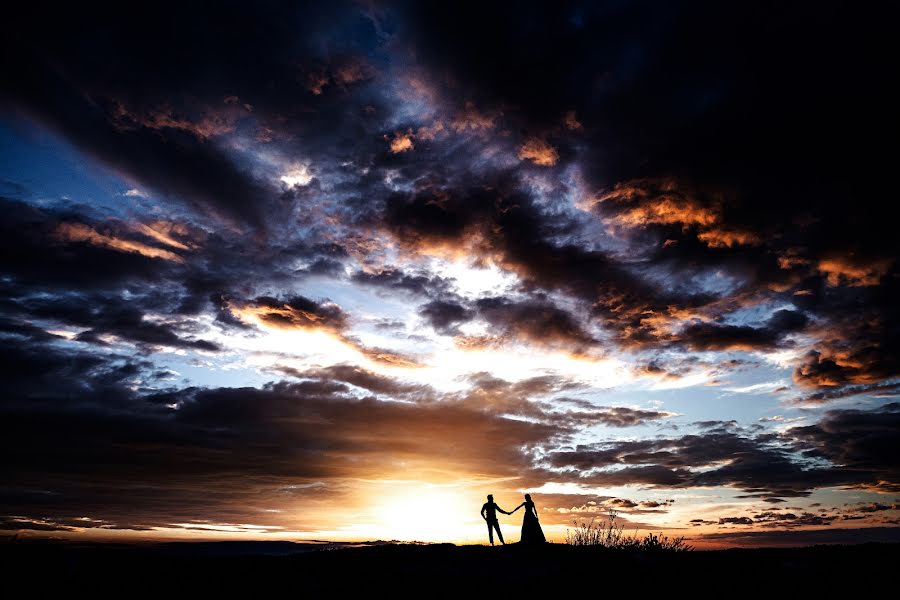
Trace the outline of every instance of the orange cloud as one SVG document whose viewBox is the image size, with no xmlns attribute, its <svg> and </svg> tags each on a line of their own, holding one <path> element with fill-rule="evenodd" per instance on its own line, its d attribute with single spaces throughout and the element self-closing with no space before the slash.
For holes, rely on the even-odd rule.
<svg viewBox="0 0 900 600">
<path fill-rule="evenodd" d="M 518 156 L 520 160 L 529 160 L 535 164 L 541 166 L 552 166 L 556 164 L 559 158 L 558 152 L 552 145 L 541 139 L 533 137 L 527 140 L 525 144 L 518 150 Z"/>
<path fill-rule="evenodd" d="M 881 372 L 870 353 L 853 351 L 848 349 L 824 348 L 825 349 L 810 352 L 796 368 L 793 374 L 793 382 L 804 388 L 827 387 L 832 388 L 852 384 L 867 384 L 876 383 L 884 379 L 885 373 Z"/>
<path fill-rule="evenodd" d="M 711 225 L 717 222 L 719 218 L 717 211 L 700 205 L 689 198 L 673 196 L 663 196 L 653 201 L 632 207 L 617 214 L 612 220 L 618 224 L 634 227 L 655 224 Z M 615 191 L 600 198 L 600 202 L 619 197 L 620 191 Z"/>
<path fill-rule="evenodd" d="M 337 332 L 344 329 L 346 322 L 346 316 L 338 305 L 331 303 L 316 303 L 303 298 L 298 298 L 288 302 L 280 302 L 273 298 L 259 298 L 253 303 L 241 305 L 234 303 L 229 303 L 229 310 L 236 316 L 247 322 L 259 321 L 276 328 L 283 329 L 311 329 Z"/>
<path fill-rule="evenodd" d="M 280 300 L 270 297 L 261 297 L 249 302 L 243 303 L 232 301 L 228 303 L 228 310 L 235 316 L 246 323 L 261 324 L 272 328 L 284 330 L 301 330 L 322 332 L 374 362 L 389 366 L 409 368 L 422 366 L 415 358 L 386 349 L 368 346 L 355 337 L 349 334 L 348 316 L 339 305 L 331 302 L 316 302 L 304 297 L 298 296 L 288 300 Z"/>
<path fill-rule="evenodd" d="M 784 255 L 777 258 L 779 267 L 784 270 L 789 270 L 795 267 L 807 265 L 810 261 L 797 255 L 796 251 L 790 250 Z"/>
<path fill-rule="evenodd" d="M 880 280 L 886 273 L 892 261 L 885 259 L 872 260 L 868 262 L 852 258 L 848 257 L 838 257 L 820 260 L 818 264 L 818 270 L 826 276 L 826 280 L 829 286 L 836 287 L 842 285 L 854 287 L 878 285 Z"/>
<path fill-rule="evenodd" d="M 729 248 L 738 245 L 755 245 L 760 243 L 760 238 L 755 234 L 749 231 L 733 230 L 717 228 L 704 231 L 698 234 L 698 239 L 706 244 L 711 248 Z"/>
<path fill-rule="evenodd" d="M 391 367 L 410 368 L 418 368 L 424 366 L 413 357 L 380 348 L 375 348 L 367 347 L 346 337 L 345 341 L 354 345 L 357 350 L 372 361 L 378 363 Z"/>
<path fill-rule="evenodd" d="M 185 237 L 189 234 L 187 225 L 165 221 L 156 221 L 149 224 L 139 223 L 133 225 L 134 230 L 168 246 L 182 250 L 190 250 L 191 246 L 174 238 L 173 235 Z"/>
<path fill-rule="evenodd" d="M 697 239 L 711 248 L 728 248 L 740 245 L 755 245 L 761 243 L 761 236 L 749 230 L 731 227 L 723 224 L 721 200 L 716 198 L 702 202 L 686 191 L 674 180 L 654 180 L 644 179 L 616 184 L 613 189 L 599 196 L 593 206 L 608 215 L 605 220 L 614 224 L 630 228 L 654 225 L 680 225 L 684 231 L 692 227 L 699 229 Z M 664 248 L 676 244 L 678 240 L 665 240 Z"/>
<path fill-rule="evenodd" d="M 58 226 L 54 232 L 54 236 L 59 240 L 71 242 L 81 242 L 122 252 L 139 254 L 151 258 L 158 258 L 175 262 L 184 263 L 184 258 L 168 250 L 162 249 L 139 242 L 100 232 L 90 226 L 79 223 L 63 223 Z"/>
<path fill-rule="evenodd" d="M 406 152 L 413 149 L 414 147 L 412 140 L 412 135 L 409 131 L 405 133 L 396 132 L 390 143 L 390 149 L 391 153 L 396 154 Z"/>
</svg>

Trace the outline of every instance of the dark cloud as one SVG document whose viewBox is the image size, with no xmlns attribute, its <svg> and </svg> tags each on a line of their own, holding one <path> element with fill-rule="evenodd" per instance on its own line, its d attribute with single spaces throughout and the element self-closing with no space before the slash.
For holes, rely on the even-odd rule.
<svg viewBox="0 0 900 600">
<path fill-rule="evenodd" d="M 601 447 L 548 452 L 547 460 L 562 472 L 534 470 L 531 451 L 589 423 L 603 422 L 603 411 L 623 412 L 599 406 L 599 418 L 578 405 L 575 414 L 562 413 L 550 400 L 536 403 L 528 399 L 556 394 L 572 387 L 567 381 L 543 377 L 512 384 L 484 374 L 473 379 L 473 390 L 463 396 L 436 398 L 432 392 L 348 365 L 291 373 L 301 382 L 271 384 L 263 388 L 177 389 L 161 394 L 134 391 L 133 380 L 144 377 L 152 365 L 63 350 L 39 335 L 31 338 L 31 351 L 14 342 L 4 346 L 4 380 L 17 382 L 4 405 L 4 453 L 15 458 L 4 468 L 3 513 L 24 516 L 22 523 L 61 530 L 73 502 L 106 526 L 128 524 L 143 527 L 202 518 L 241 523 L 243 506 L 265 507 L 287 494 L 341 494 L 346 478 L 382 475 L 401 457 L 405 476 L 422 471 L 497 476 L 528 473 L 536 481 L 576 481 L 594 484 L 681 487 L 721 485 L 744 489 L 761 498 L 808 495 L 810 489 L 838 485 L 880 485 L 897 479 L 886 447 L 891 428 L 883 416 L 896 413 L 892 404 L 878 411 L 830 411 L 821 425 L 790 429 L 782 440 L 771 434 L 749 437 L 738 431 L 710 430 L 705 434 L 668 439 L 617 442 Z M 791 439 L 808 455 L 824 456 L 850 468 L 806 467 L 783 448 Z M 802 514 L 761 515 L 759 523 L 792 521 L 791 525 L 826 523 L 828 519 Z M 668 503 L 619 499 L 609 504 L 635 511 L 659 509 Z M 351 387 L 385 396 L 414 399 L 414 403 L 381 401 L 351 391 Z M 827 455 L 823 436 L 840 436 L 839 455 Z M 503 418 L 506 413 L 531 417 L 527 421 Z M 122 489 L 130 490 L 127 505 L 122 502 Z M 114 459 L 107 454 L 110 444 L 118 449 Z M 39 521 L 30 506 L 41 506 Z"/>
<path fill-rule="evenodd" d="M 867 384 L 895 377 L 897 373 L 894 354 L 884 354 L 880 348 L 875 346 L 861 349 L 842 349 L 848 345 L 842 343 L 836 348 L 827 348 L 822 351 L 814 350 L 808 353 L 794 372 L 794 381 L 802 386 L 832 389 L 854 385 Z M 826 392 L 821 395 L 813 397 L 825 399 L 832 395 L 839 397 L 842 392 Z M 852 391 L 860 389 L 859 387 L 850 387 L 846 395 L 852 395 Z"/>
<path fill-rule="evenodd" d="M 219 522 L 244 522 L 259 519 L 259 509 L 279 505 L 286 493 L 314 499 L 321 486 L 333 496 L 340 495 L 347 478 L 388 476 L 392 469 L 404 477 L 509 476 L 528 467 L 528 449 L 558 432 L 554 426 L 507 419 L 457 402 L 417 404 L 380 401 L 350 394 L 346 383 L 315 378 L 340 372 L 309 373 L 305 382 L 272 384 L 263 388 L 181 389 L 163 395 L 137 393 L 127 384 L 130 373 L 99 358 L 75 362 L 76 355 L 48 346 L 32 354 L 9 348 L 3 364 L 22 383 L 2 405 L 3 450 L 12 460 L 4 462 L 0 514 L 32 516 L 37 505 L 40 515 L 56 525 L 78 505 L 79 513 L 111 523 L 133 523 L 144 527 L 207 518 Z M 342 373 L 357 384 L 375 387 L 385 384 L 360 371 Z M 39 504 L 27 500 L 29 491 L 43 490 Z"/>
<path fill-rule="evenodd" d="M 183 200 L 204 210 L 218 212 L 220 216 L 241 224 L 262 225 L 260 211 L 274 190 L 235 165 L 224 152 L 191 131 L 163 125 L 156 127 L 128 113 L 122 106 L 114 102 L 91 96 L 91 92 L 72 85 L 46 65 L 26 60 L 19 63 L 12 75 L 15 81 L 13 101 L 22 104 L 26 112 L 80 146 L 87 152 L 113 169 L 120 169 L 160 194 Z M 126 124 L 118 126 L 112 119 L 118 113 L 125 113 Z"/>
<path fill-rule="evenodd" d="M 416 250 L 454 252 L 454 248 L 473 246 L 522 278 L 526 287 L 563 292 L 590 305 L 589 314 L 614 335 L 620 344 L 631 347 L 678 347 L 694 350 L 767 350 L 785 344 L 785 336 L 802 331 L 809 322 L 809 316 L 798 310 L 780 309 L 759 326 L 726 323 L 723 314 L 741 307 L 740 301 L 722 304 L 721 299 L 709 293 L 679 292 L 653 284 L 612 255 L 567 242 L 576 222 L 545 212 L 514 183 L 505 179 L 480 188 L 424 190 L 414 194 L 395 194 L 386 199 L 383 213 L 378 216 L 385 228 L 402 244 Z M 587 348 L 597 341 L 576 319 L 541 299 L 514 303 L 502 298 L 483 298 L 473 307 L 494 326 L 529 324 L 524 333 L 538 339 L 566 338 L 570 344 Z M 715 320 L 685 321 L 685 316 L 711 314 Z M 453 317 L 461 322 L 467 314 L 458 307 Z"/>
<path fill-rule="evenodd" d="M 377 223 L 408 247 L 472 255 L 518 273 L 526 287 L 570 293 L 625 347 L 671 344 L 691 350 L 772 349 L 817 317 L 826 323 L 863 308 L 869 324 L 836 328 L 797 373 L 798 383 L 817 386 L 877 382 L 897 373 L 895 323 L 886 308 L 897 302 L 892 263 L 896 248 L 868 205 L 871 164 L 835 141 L 860 135 L 857 127 L 823 139 L 814 115 L 832 115 L 834 106 L 856 106 L 859 97 L 814 93 L 834 75 L 823 67 L 834 50 L 816 33 L 848 25 L 843 11 L 825 10 L 804 44 L 794 34 L 801 15 L 791 10 L 767 17 L 739 8 L 670 6 L 648 12 L 637 7 L 520 7 L 517 14 L 479 7 L 479 18 L 432 14 L 405 3 L 389 3 L 376 13 L 340 3 L 323 12 L 300 8 L 244 11 L 228 4 L 212 18 L 203 11 L 181 11 L 178 23 L 157 16 L 116 28 L 116 16 L 92 7 L 66 14 L 66 28 L 46 23 L 31 9 L 16 13 L 13 41 L 26 58 L 14 70 L 7 98 L 124 173 L 229 219 L 281 230 L 293 206 L 313 207 L 325 189 L 320 175 L 340 172 L 338 187 L 353 196 L 342 219 L 347 240 L 365 254 L 373 248 L 359 224 L 370 224 L 373 207 L 379 207 Z M 539 142 L 555 152 L 554 164 L 603 164 L 603 170 L 584 168 L 598 215 L 632 231 L 630 257 L 585 244 L 585 221 L 535 203 L 521 177 L 527 168 L 469 168 L 474 156 L 442 139 L 430 117 L 391 117 L 383 95 L 370 85 L 388 75 L 416 81 L 439 113 L 447 110 L 447 132 L 497 131 L 510 152 Z M 300 138 L 321 164 L 306 192 L 295 185 L 279 197 L 278 181 L 263 182 L 220 141 L 230 136 L 249 137 L 291 156 Z M 383 267 L 354 273 L 355 282 L 434 296 L 446 290 L 445 280 Z M 794 292 L 797 307 L 756 326 L 727 320 L 730 311 Z M 553 64 L 538 92 L 523 88 L 517 66 L 537 35 L 554 49 L 534 64 Z M 595 336 L 579 322 L 544 311 L 545 334 L 575 334 L 580 344 L 591 344 Z M 840 64 L 856 59 L 866 68 L 839 72 L 857 82 L 876 71 L 871 54 L 880 43 L 868 36 Z M 386 126 L 400 132 L 409 120 L 415 150 L 391 155 L 383 141 Z M 723 294 L 690 285 L 713 271 L 733 277 L 736 287 Z M 306 263 L 305 273 L 341 275 L 341 261 L 320 256 Z M 694 30 L 720 39 L 721 56 L 711 57 L 689 41 Z M 102 30 L 89 49 L 67 42 L 81 24 Z M 383 178 L 390 171 L 411 184 L 412 192 L 388 193 Z M 237 21 L 267 32 L 262 42 L 233 34 Z M 203 46 L 220 27 L 230 46 L 216 53 Z M 412 50 L 416 59 L 385 68 L 393 57 L 387 48 Z M 790 140 L 773 153 L 766 131 Z M 116 69 L 94 57 L 112 47 Z M 147 50 L 163 32 L 170 43 L 166 50 Z M 759 31 L 766 31 L 771 43 L 758 53 Z M 848 168 L 823 168 L 840 155 Z M 351 181 L 345 164 L 366 172 Z M 684 318 L 692 313 L 705 317 L 699 323 Z M 294 214 L 302 223 L 313 210 Z M 803 86 L 792 74 L 804 72 Z"/>
<path fill-rule="evenodd" d="M 472 319 L 472 313 L 465 307 L 459 303 L 439 300 L 435 300 L 422 306 L 419 311 L 419 314 L 426 318 L 434 329 L 440 333 L 454 335 L 459 333 L 457 326 Z"/>
<path fill-rule="evenodd" d="M 748 517 L 725 517 L 723 518 L 719 518 L 718 523 L 720 525 L 726 524 L 749 525 L 753 525 L 753 520 Z"/>
<path fill-rule="evenodd" d="M 782 527 L 791 528 L 805 526 L 815 526 L 830 525 L 835 517 L 828 517 L 805 512 L 798 514 L 787 512 L 779 512 L 767 511 L 753 516 L 753 522 L 762 524 L 766 527 Z"/>
<path fill-rule="evenodd" d="M 886 504 L 875 502 L 871 503 L 863 503 L 846 509 L 851 512 L 872 513 L 891 510 L 900 510 L 900 504 L 896 503 L 890 504 Z"/>
<path fill-rule="evenodd" d="M 608 485 L 635 484 L 678 487 L 707 486 L 724 486 L 737 488 L 766 501 L 781 497 L 806 497 L 812 489 L 837 485 L 853 486 L 890 491 L 897 485 L 896 463 L 885 450 L 892 442 L 896 427 L 892 427 L 892 418 L 898 413 L 889 404 L 884 410 L 864 411 L 829 411 L 820 423 L 812 426 L 792 428 L 782 435 L 766 433 L 752 436 L 741 430 L 712 429 L 700 434 L 683 436 L 679 438 L 614 442 L 551 452 L 545 457 L 549 465 L 566 473 L 563 479 Z M 830 465 L 826 467 L 807 463 L 802 457 L 826 459 Z"/>
<path fill-rule="evenodd" d="M 817 12 L 811 29 L 808 12 L 797 7 L 774 13 L 744 7 L 682 3 L 584 6 L 531 4 L 512 13 L 499 7 L 479 7 L 477 19 L 464 9 L 426 11 L 407 8 L 416 25 L 404 31 L 426 65 L 452 73 L 465 93 L 505 109 L 507 118 L 532 134 L 549 135 L 566 158 L 569 144 L 581 149 L 589 180 L 604 200 L 594 206 L 601 216 L 630 231 L 636 252 L 676 279 L 716 270 L 735 277 L 738 286 L 731 297 L 795 292 L 799 310 L 843 325 L 822 338 L 821 358 L 798 368 L 798 382 L 813 385 L 878 382 L 898 373 L 897 322 L 890 307 L 897 303 L 896 242 L 876 203 L 890 168 L 873 150 L 855 154 L 850 148 L 874 148 L 865 129 L 850 124 L 852 114 L 867 121 L 874 132 L 889 113 L 892 95 L 882 84 L 894 44 L 880 23 L 842 3 L 831 3 Z M 667 312 L 648 289 L 623 284 L 616 259 L 556 247 L 533 261 L 517 261 L 517 251 L 506 260 L 540 285 L 558 287 L 541 262 L 562 263 L 558 276 L 573 283 L 589 275 L 608 278 L 606 286 L 625 295 L 582 290 L 591 301 L 620 299 L 625 309 L 620 325 L 630 342 L 656 343 L 637 317 L 626 323 L 627 310 Z M 797 321 L 764 327 L 700 325 L 685 332 L 689 346 L 699 349 L 771 347 L 785 328 L 796 331 L 806 320 L 797 310 Z M 541 237 L 521 231 L 518 248 L 541 245 Z M 439 236 L 459 235 L 463 222 L 450 220 Z M 564 131 L 564 116 L 577 114 L 578 130 Z M 840 93 L 828 94 L 836 77 L 843 82 Z M 538 91 L 533 90 L 533 72 L 543 73 Z M 713 57 L 703 50 L 710 42 L 720 49 Z M 818 125 L 825 120 L 834 125 L 826 135 Z M 568 264 L 584 267 L 578 273 L 567 270 Z M 830 41 L 835 38 L 846 40 L 838 49 Z"/>
<path fill-rule="evenodd" d="M 667 502 L 647 501 L 643 501 L 639 504 L 644 508 L 657 508 L 665 506 L 669 503 Z"/>
<path fill-rule="evenodd" d="M 840 467 L 846 474 L 874 474 L 859 482 L 860 486 L 887 491 L 896 491 L 900 475 L 900 468 L 892 450 L 900 441 L 900 403 L 893 402 L 875 410 L 828 410 L 822 419 L 814 425 L 790 428 L 787 433 L 796 439 L 798 446 L 807 456 L 825 459 Z"/>
<path fill-rule="evenodd" d="M 289 298 L 283 300 L 267 296 L 255 298 L 249 305 L 240 308 L 251 310 L 262 322 L 277 328 L 321 329 L 339 332 L 347 327 L 347 315 L 338 305 L 325 301 L 319 302 L 300 296 Z"/>
<path fill-rule="evenodd" d="M 58 287 L 91 290 L 164 280 L 180 267 L 177 263 L 152 258 L 136 252 L 123 252 L 108 246 L 99 246 L 84 242 L 67 243 L 54 237 L 54 233 L 62 221 L 62 215 L 42 210 L 15 200 L 0 199 L 4 215 L 0 230 L 0 259 L 4 275 L 12 278 L 15 283 L 30 289 L 52 289 Z"/>
<path fill-rule="evenodd" d="M 327 244 L 276 244 L 265 247 L 237 247 L 219 235 L 207 233 L 188 224 L 155 220 L 127 222 L 118 220 L 99 221 L 62 210 L 39 209 L 18 201 L 2 199 L 6 217 L 0 229 L 0 269 L 4 275 L 2 308 L 7 315 L 25 321 L 40 320 L 81 330 L 81 341 L 99 343 L 106 334 L 150 347 L 157 346 L 213 351 L 218 347 L 209 341 L 191 338 L 199 332 L 190 318 L 211 309 L 218 311 L 218 322 L 231 326 L 242 326 L 229 311 L 229 298 L 246 289 L 254 271 L 262 282 L 297 278 L 295 274 L 279 267 L 281 262 L 324 259 L 342 254 L 340 247 Z M 250 253 L 257 260 L 278 265 L 260 275 L 251 262 L 243 262 Z"/>
<path fill-rule="evenodd" d="M 797 311 L 779 310 L 769 319 L 763 327 L 757 327 L 702 323 L 689 325 L 679 332 L 680 341 L 691 349 L 700 351 L 721 350 L 751 350 L 775 347 L 784 335 L 802 329 L 809 319 Z"/>
<path fill-rule="evenodd" d="M 427 386 L 404 383 L 395 379 L 352 365 L 334 365 L 327 367 L 305 371 L 281 367 L 283 373 L 300 378 L 313 378 L 328 381 L 339 381 L 379 394 L 397 397 L 412 394 L 427 395 L 430 390 Z"/>
<path fill-rule="evenodd" d="M 585 352 L 599 343 L 586 329 L 571 312 L 560 308 L 548 300 L 539 298 L 519 300 L 502 297 L 483 297 L 472 303 L 465 303 L 443 300 L 434 300 L 421 307 L 419 313 L 426 318 L 435 330 L 441 334 L 458 336 L 464 345 L 484 345 L 499 344 L 506 340 L 522 341 L 541 347 L 561 347 L 577 354 Z M 486 336 L 463 336 L 458 328 L 461 324 L 480 318 L 491 328 Z"/>
<path fill-rule="evenodd" d="M 548 346 L 563 345 L 577 352 L 584 351 L 599 343 L 571 313 L 560 308 L 547 301 L 539 300 L 532 300 L 516 302 L 503 298 L 481 298 L 475 304 L 478 314 L 497 331 L 534 344 Z"/>
<path fill-rule="evenodd" d="M 617 427 L 628 427 L 640 425 L 657 420 L 665 419 L 675 415 L 664 411 L 645 410 L 629 408 L 629 407 L 602 407 L 594 407 L 593 415 L 597 422 L 608 426 Z M 589 414 L 593 411 L 587 411 Z"/>
<path fill-rule="evenodd" d="M 20 58 L 7 65 L 10 85 L 4 86 L 3 100 L 62 135 L 105 164 L 152 189 L 239 225 L 262 227 L 278 208 L 276 182 L 260 180 L 249 166 L 238 164 L 217 138 L 227 134 L 244 132 L 260 140 L 277 128 L 284 135 L 286 117 L 292 125 L 290 136 L 302 128 L 308 114 L 316 111 L 315 96 L 308 91 L 305 76 L 319 63 L 333 62 L 334 76 L 344 86 L 353 83 L 349 61 L 322 56 L 323 33 L 330 30 L 354 30 L 361 36 L 376 36 L 364 13 L 348 6 L 271 8 L 249 11 L 237 4 L 227 3 L 214 12 L 172 6 L 127 22 L 104 6 L 88 4 L 76 10 L 63 8 L 49 21 L 39 7 L 20 7 L 9 16 L 11 34 L 3 47 Z M 85 30 L 93 32 L 89 47 L 76 42 Z M 248 26 L 262 33 L 258 36 L 245 36 L 242 29 Z M 288 97 L 303 99 L 291 111 Z M 169 40 L 165 48 L 159 48 L 158 39 Z M 115 60 L 98 60 L 97 56 L 115 56 Z M 177 8 L 178 19 L 170 18 Z"/>
<path fill-rule="evenodd" d="M 126 340 L 143 346 L 181 348 L 213 352 L 220 350 L 218 345 L 206 340 L 181 337 L 179 329 L 189 329 L 187 324 L 156 323 L 147 319 L 145 314 L 135 304 L 123 305 L 121 298 L 96 295 L 61 295 L 51 299 L 37 299 L 19 303 L 10 303 L 7 307 L 9 313 L 61 323 L 65 325 L 84 329 L 74 338 L 80 341 L 99 344 L 104 344 L 102 337 L 107 335 Z"/>
<path fill-rule="evenodd" d="M 824 404 L 834 400 L 860 395 L 870 395 L 878 397 L 894 397 L 900 394 L 900 383 L 894 382 L 887 382 L 875 384 L 850 386 L 808 394 L 801 397 L 795 398 L 792 402 L 798 404 Z M 806 365 L 811 364 L 807 362 Z"/>
<path fill-rule="evenodd" d="M 499 5 L 427 11 L 414 5 L 407 10 L 415 25 L 403 31 L 424 61 L 435 69 L 450 71 L 466 92 L 505 107 L 535 134 L 562 129 L 563 116 L 571 110 L 583 126 L 576 134 L 581 146 L 588 146 L 592 180 L 608 186 L 633 179 L 665 175 L 725 188 L 740 203 L 722 216 L 727 224 L 738 218 L 753 226 L 769 220 L 763 207 L 793 216 L 814 205 L 830 215 L 845 209 L 844 193 L 874 204 L 860 189 L 877 190 L 872 173 L 884 174 L 885 161 L 870 150 L 854 156 L 851 147 L 870 147 L 867 133 L 834 115 L 856 115 L 874 127 L 886 114 L 892 97 L 878 75 L 888 69 L 893 41 L 875 15 L 854 11 L 844 3 L 830 3 L 815 13 L 815 27 L 809 27 L 809 12 L 799 6 L 774 13 L 748 5 L 652 3 L 625 4 L 605 3 L 590 5 L 529 3 L 512 12 Z M 839 239 L 852 239 L 876 218 L 864 216 L 846 229 Z M 843 90 L 827 95 L 836 77 L 844 83 Z M 827 134 L 818 128 L 824 118 L 834 125 Z M 847 42 L 836 48 L 831 41 L 840 33 Z M 707 44 L 712 44 L 720 50 L 711 56 Z M 537 89 L 532 76 L 542 73 Z"/>
<path fill-rule="evenodd" d="M 368 272 L 362 271 L 354 273 L 351 277 L 353 281 L 366 285 L 384 288 L 388 290 L 397 290 L 424 296 L 436 296 L 448 293 L 450 286 L 450 282 L 444 278 L 424 273 L 408 273 L 398 269 L 383 269 L 375 272 Z"/>
</svg>

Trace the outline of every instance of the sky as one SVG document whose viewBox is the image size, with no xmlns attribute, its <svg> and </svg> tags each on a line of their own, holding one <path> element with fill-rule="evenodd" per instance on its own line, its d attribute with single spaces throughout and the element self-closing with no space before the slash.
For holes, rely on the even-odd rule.
<svg viewBox="0 0 900 600">
<path fill-rule="evenodd" d="M 113 11 L 90 2 L 48 7 L 36 1 L 5 14 L 0 93 L 0 445 L 0 528 L 8 535 L 110 540 L 225 539 L 487 541 L 479 510 L 489 492 L 508 511 L 532 494 L 547 538 L 561 542 L 576 523 L 603 522 L 613 510 L 626 531 L 684 536 L 698 548 L 900 540 L 900 271 L 896 223 L 889 218 L 895 168 L 887 132 L 896 120 L 896 37 L 891 16 L 850 3 L 593 2 L 369 2 L 156 4 Z M 500 519 L 508 541 L 517 541 L 522 512 Z"/>
</svg>

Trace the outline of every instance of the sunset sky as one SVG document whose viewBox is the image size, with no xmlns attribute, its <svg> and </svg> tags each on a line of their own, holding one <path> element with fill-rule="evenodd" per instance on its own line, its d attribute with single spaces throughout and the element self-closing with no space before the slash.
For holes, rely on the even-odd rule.
<svg viewBox="0 0 900 600">
<path fill-rule="evenodd" d="M 36 1 L 5 16 L 0 93 L 0 530 L 7 534 L 95 539 L 411 540 L 486 543 L 479 510 L 488 492 L 507 510 L 532 493 L 547 537 L 562 542 L 568 527 L 616 509 L 627 530 L 685 536 L 700 548 L 900 539 L 900 272 L 897 223 L 887 216 L 896 199 L 891 124 L 896 122 L 896 20 L 840 3 L 624 2 L 369 2 L 166 4 L 112 11 L 80 2 L 49 8 Z M 522 511 L 500 521 L 508 541 L 518 541 Z"/>
</svg>

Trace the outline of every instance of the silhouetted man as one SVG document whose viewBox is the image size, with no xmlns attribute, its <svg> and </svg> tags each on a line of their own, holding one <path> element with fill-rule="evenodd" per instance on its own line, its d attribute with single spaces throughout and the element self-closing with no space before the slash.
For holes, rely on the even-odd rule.
<svg viewBox="0 0 900 600">
<path fill-rule="evenodd" d="M 508 515 L 510 513 L 502 509 L 495 503 L 492 495 L 487 495 L 487 501 L 481 509 L 481 514 L 487 524 L 490 543 L 494 546 L 493 534 L 493 530 L 496 529 L 498 538 L 503 545 L 505 545 L 496 513 L 498 511 Z"/>
</svg>

